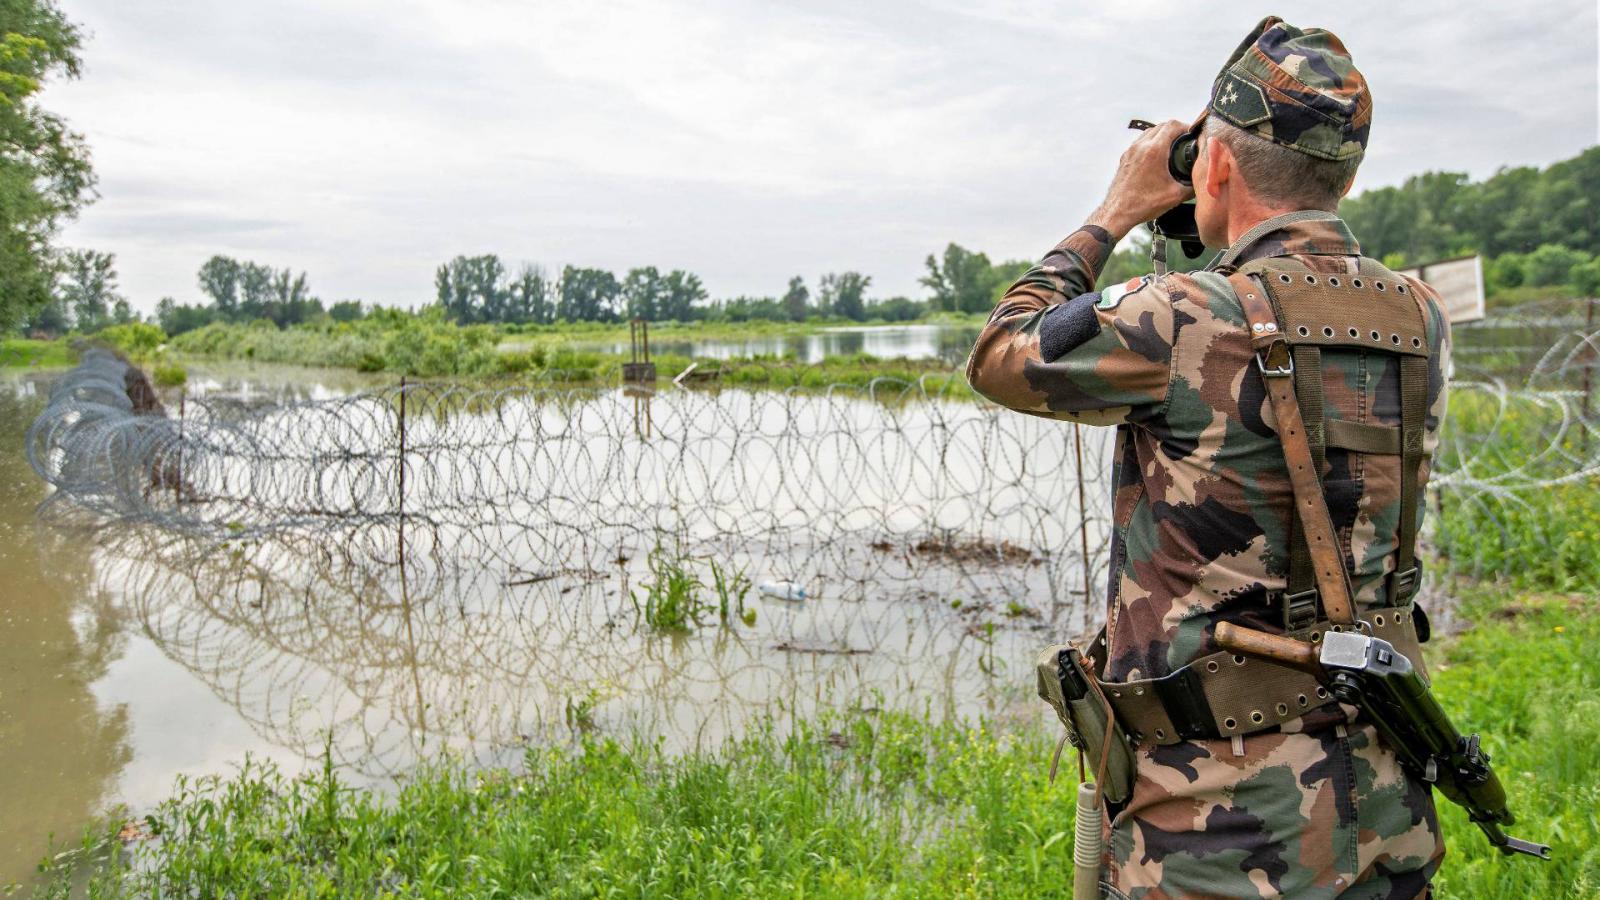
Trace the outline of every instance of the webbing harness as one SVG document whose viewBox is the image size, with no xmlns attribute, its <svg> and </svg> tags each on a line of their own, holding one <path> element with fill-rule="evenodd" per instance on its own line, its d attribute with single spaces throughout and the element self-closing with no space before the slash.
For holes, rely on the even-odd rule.
<svg viewBox="0 0 1600 900">
<path fill-rule="evenodd" d="M 1242 250 L 1288 222 L 1332 217 L 1329 213 L 1305 212 L 1262 223 L 1218 260 L 1245 311 L 1255 356 L 1282 443 L 1294 497 L 1287 586 L 1281 597 L 1285 631 L 1316 643 L 1327 630 L 1358 628 L 1385 638 L 1421 669 L 1419 638 L 1409 602 L 1417 587 L 1416 549 L 1420 468 L 1423 459 L 1429 347 L 1426 306 L 1409 281 L 1364 258 L 1355 274 L 1318 273 L 1291 257 L 1264 257 L 1232 270 Z M 1161 679 L 1102 684 L 1120 726 L 1134 740 L 1168 745 L 1183 740 L 1246 735 L 1276 726 L 1327 700 L 1326 692 L 1311 676 L 1276 667 L 1261 673 L 1259 663 L 1223 652 L 1198 659 Z M 1401 457 L 1400 504 L 1395 568 L 1387 575 L 1379 606 L 1358 614 L 1343 551 L 1327 505 L 1321 478 L 1328 447 Z M 1401 420 L 1399 428 L 1346 420 L 1327 420 L 1323 392 L 1322 349 L 1355 349 L 1398 356 Z M 1092 656 L 1107 651 L 1103 636 L 1092 648 Z"/>
</svg>

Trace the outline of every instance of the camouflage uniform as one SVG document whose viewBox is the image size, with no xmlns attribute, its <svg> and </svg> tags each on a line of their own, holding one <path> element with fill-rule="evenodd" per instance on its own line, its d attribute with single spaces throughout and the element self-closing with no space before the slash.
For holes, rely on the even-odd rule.
<svg viewBox="0 0 1600 900">
<path fill-rule="evenodd" d="M 969 359 L 967 376 L 976 391 L 1013 410 L 1094 425 L 1115 425 L 1114 524 L 1105 680 L 1155 679 L 1218 649 L 1211 636 L 1218 621 L 1281 633 L 1284 624 L 1275 598 L 1285 588 L 1292 514 L 1292 492 L 1241 305 L 1222 273 L 1210 272 L 1148 276 L 1095 294 L 1095 279 L 1111 248 L 1111 235 L 1091 224 L 1072 234 L 1015 284 L 992 314 Z M 1413 897 L 1423 894 L 1444 853 L 1430 790 L 1411 778 L 1350 707 L 1330 703 L 1282 726 L 1241 738 L 1139 746 L 1133 794 L 1112 820 L 1105 881 L 1113 896 L 1156 898 L 1204 896 Z M 1282 143 L 1303 142 L 1328 159 L 1364 146 L 1371 107 L 1341 46 L 1325 32 L 1302 32 L 1268 20 L 1265 32 L 1244 45 L 1217 82 L 1210 111 Z M 1322 478 L 1359 607 L 1385 605 L 1385 575 L 1394 568 L 1400 507 L 1400 457 L 1327 448 Z M 1393 355 L 1349 349 L 1323 353 L 1326 417 L 1389 426 L 1400 424 L 1398 363 Z M 1346 227 L 1338 220 L 1289 224 L 1253 244 L 1238 261 L 1287 256 L 1315 272 L 1356 274 L 1360 248 Z M 1430 362 L 1426 443 L 1431 454 L 1444 408 L 1449 332 L 1435 293 L 1420 282 L 1410 282 L 1426 303 Z M 1310 93 L 1328 109 L 1297 105 L 1281 110 L 1285 96 Z"/>
</svg>

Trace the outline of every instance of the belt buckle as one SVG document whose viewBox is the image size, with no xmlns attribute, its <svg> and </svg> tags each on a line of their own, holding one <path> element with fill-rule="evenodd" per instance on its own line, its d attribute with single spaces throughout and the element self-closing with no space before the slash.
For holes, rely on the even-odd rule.
<svg viewBox="0 0 1600 900">
<path fill-rule="evenodd" d="M 1320 597 L 1319 589 L 1312 588 L 1305 591 L 1294 593 L 1284 592 L 1281 596 L 1284 626 L 1287 632 L 1298 631 L 1315 623 L 1319 619 Z"/>
<path fill-rule="evenodd" d="M 1285 377 L 1292 376 L 1294 372 L 1293 357 L 1286 342 L 1279 340 L 1255 352 L 1256 365 L 1264 377 Z"/>
<path fill-rule="evenodd" d="M 1399 606 L 1415 594 L 1418 584 L 1419 568 L 1414 566 L 1404 571 L 1394 571 L 1389 574 L 1386 589 L 1386 602 L 1391 606 Z"/>
</svg>

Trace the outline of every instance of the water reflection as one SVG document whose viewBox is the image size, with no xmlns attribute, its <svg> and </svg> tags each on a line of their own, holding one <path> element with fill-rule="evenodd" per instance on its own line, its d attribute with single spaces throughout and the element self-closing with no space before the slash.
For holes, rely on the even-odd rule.
<svg viewBox="0 0 1600 900">
<path fill-rule="evenodd" d="M 654 353 L 723 360 L 759 356 L 793 356 L 803 363 L 816 363 L 826 357 L 860 354 L 883 359 L 937 359 L 953 367 L 962 364 L 981 330 L 978 326 L 917 324 L 913 325 L 868 326 L 831 328 L 805 335 L 776 335 L 747 338 L 685 339 L 678 338 L 652 339 L 651 348 Z M 628 341 L 575 342 L 575 348 L 624 355 L 629 353 Z"/>
<path fill-rule="evenodd" d="M 43 407 L 41 377 L 8 376 L 0 386 L 0 885 L 23 881 L 44 852 L 50 833 L 72 841 L 88 817 L 102 807 L 130 753 L 126 709 L 99 701 L 92 687 L 124 648 L 122 616 L 107 593 L 97 587 L 90 548 L 59 533 L 37 527 L 32 512 L 46 491 L 23 460 L 20 427 Z"/>
<path fill-rule="evenodd" d="M 330 745 L 340 766 L 377 786 L 442 750 L 479 763 L 516 763 L 525 744 L 569 740 L 581 729 L 646 734 L 674 748 L 711 747 L 758 716 L 803 716 L 827 707 L 898 707 L 944 715 L 990 712 L 1027 699 L 1029 662 L 1043 630 L 1071 630 L 1084 612 L 1084 570 L 1077 529 L 1087 514 L 1098 549 L 1104 510 L 1080 508 L 1070 473 L 1071 433 L 1052 423 L 914 394 L 713 392 L 385 387 L 345 397 L 372 382 L 317 382 L 260 369 L 242 377 L 196 372 L 183 422 L 150 426 L 166 436 L 133 449 L 181 448 L 179 478 L 159 482 L 167 457 L 132 468 L 97 496 L 79 486 L 40 505 L 41 534 L 10 542 L 49 556 L 30 570 L 53 572 L 50 615 L 73 624 L 80 702 L 104 711 L 86 721 L 29 726 L 29 753 L 69 762 L 73 785 L 43 788 L 62 798 L 60 834 L 72 834 L 89 811 L 115 798 L 142 809 L 164 796 L 175 773 L 225 772 L 247 752 L 299 769 Z M 711 614 L 692 633 L 666 636 L 642 625 L 635 605 L 655 550 L 675 557 L 712 592 L 711 562 L 760 578 L 795 578 L 812 594 L 799 604 L 746 594 L 754 622 Z M 27 408 L 7 409 L 5 466 L 18 493 L 7 514 L 31 523 L 40 483 L 22 468 L 19 433 L 40 405 L 36 388 Z M 65 663 L 41 656 L 17 676 L 49 692 Z M 43 831 L 32 818 L 13 825 L 28 862 L 42 847 Z M 98 760 L 72 760 L 72 747 L 100 747 Z M 120 467 L 111 442 L 96 463 Z"/>
</svg>

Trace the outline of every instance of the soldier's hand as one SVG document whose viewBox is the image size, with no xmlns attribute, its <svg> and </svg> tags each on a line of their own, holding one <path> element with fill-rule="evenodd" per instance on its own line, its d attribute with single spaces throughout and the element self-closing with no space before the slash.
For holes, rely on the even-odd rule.
<svg viewBox="0 0 1600 900">
<path fill-rule="evenodd" d="M 1140 223 L 1154 219 L 1160 214 L 1193 196 L 1193 189 L 1176 181 L 1168 171 L 1168 157 L 1171 145 L 1189 126 L 1174 119 L 1142 132 L 1121 156 L 1117 171 L 1104 202 L 1089 221 L 1106 229 L 1114 239 L 1119 239 Z"/>
</svg>

